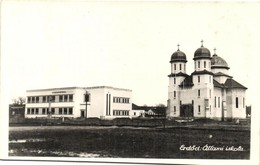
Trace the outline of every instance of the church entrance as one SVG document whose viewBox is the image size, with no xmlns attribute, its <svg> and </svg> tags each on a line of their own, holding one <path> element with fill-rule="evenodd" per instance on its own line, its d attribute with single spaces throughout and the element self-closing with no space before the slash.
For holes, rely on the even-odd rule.
<svg viewBox="0 0 260 165">
<path fill-rule="evenodd" d="M 184 104 L 180 106 L 180 117 L 193 117 L 193 105 L 191 104 Z"/>
</svg>

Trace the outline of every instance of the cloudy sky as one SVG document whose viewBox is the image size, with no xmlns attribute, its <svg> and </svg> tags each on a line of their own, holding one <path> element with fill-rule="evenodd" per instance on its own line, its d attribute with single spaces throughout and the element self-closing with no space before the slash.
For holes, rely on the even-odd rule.
<svg viewBox="0 0 260 165">
<path fill-rule="evenodd" d="M 259 57 L 260 27 L 259 3 L 225 3 L 217 2 L 213 3 L 177 2 L 159 2 L 153 1 L 125 2 L 63 1 L 3 1 L 1 8 L 1 88 L 3 93 L 2 97 L 7 100 L 20 96 L 25 96 L 25 90 L 34 89 L 77 86 L 82 87 L 103 85 L 131 89 L 133 90 L 133 102 L 139 105 L 153 105 L 161 103 L 166 104 L 168 95 L 168 74 L 170 74 L 170 58 L 172 53 L 177 50 L 177 43 L 181 45 L 180 50 L 186 53 L 188 59 L 187 68 L 187 74 L 193 72 L 194 64 L 192 59 L 197 48 L 200 48 L 202 38 L 205 45 L 213 54 L 213 48 L 217 48 L 217 54 L 226 60 L 230 67 L 229 73 L 236 80 L 248 88 L 246 104 L 251 104 L 255 92 L 257 75 L 255 71 L 257 67 Z"/>
</svg>

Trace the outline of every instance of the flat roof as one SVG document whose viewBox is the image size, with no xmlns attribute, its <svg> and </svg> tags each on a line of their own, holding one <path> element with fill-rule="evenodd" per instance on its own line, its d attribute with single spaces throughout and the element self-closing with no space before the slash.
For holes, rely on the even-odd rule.
<svg viewBox="0 0 260 165">
<path fill-rule="evenodd" d="M 33 92 L 46 91 L 61 90 L 65 90 L 80 89 L 86 90 L 95 89 L 100 89 L 104 88 L 116 90 L 133 91 L 129 89 L 119 88 L 117 88 L 109 86 L 94 86 L 92 87 L 66 87 L 56 88 L 52 88 L 38 89 L 26 90 L 26 92 Z"/>
</svg>

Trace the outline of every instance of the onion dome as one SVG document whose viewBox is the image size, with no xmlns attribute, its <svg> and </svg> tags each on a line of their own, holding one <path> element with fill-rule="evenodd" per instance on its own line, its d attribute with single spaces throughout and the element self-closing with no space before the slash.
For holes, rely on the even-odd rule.
<svg viewBox="0 0 260 165">
<path fill-rule="evenodd" d="M 178 45 L 178 50 L 172 54 L 171 58 L 170 63 L 175 62 L 187 62 L 185 53 L 179 50 L 179 46 L 181 45 Z"/>
<path fill-rule="evenodd" d="M 203 46 L 203 41 L 201 41 L 202 43 L 201 47 L 196 50 L 194 54 L 194 58 L 192 59 L 196 59 L 207 58 L 211 59 L 211 54 L 209 50 Z"/>
<path fill-rule="evenodd" d="M 214 54 L 212 57 L 211 62 L 211 68 L 222 68 L 229 69 L 227 62 L 222 58 L 220 57 L 215 53 Z M 216 51 L 216 49 L 213 50 Z"/>
</svg>

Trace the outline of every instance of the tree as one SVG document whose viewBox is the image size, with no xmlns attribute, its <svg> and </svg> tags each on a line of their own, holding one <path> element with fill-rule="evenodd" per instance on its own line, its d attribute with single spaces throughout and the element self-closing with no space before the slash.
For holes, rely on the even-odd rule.
<svg viewBox="0 0 260 165">
<path fill-rule="evenodd" d="M 167 107 L 163 104 L 161 103 L 157 105 L 155 106 L 157 107 Z"/>
<path fill-rule="evenodd" d="M 26 101 L 25 97 L 19 97 L 15 99 L 13 99 L 13 105 L 24 105 Z"/>
</svg>

